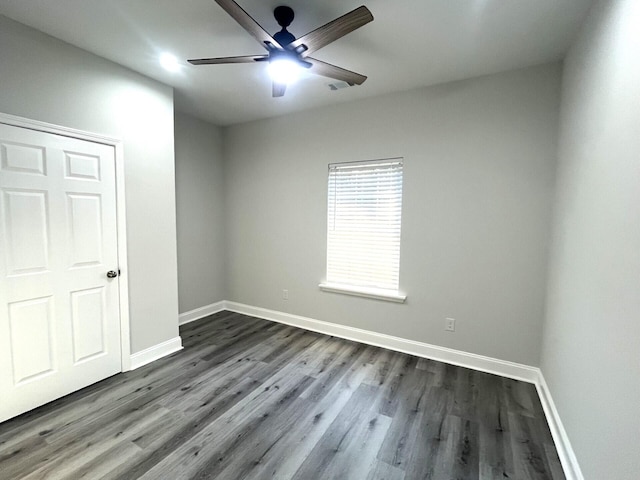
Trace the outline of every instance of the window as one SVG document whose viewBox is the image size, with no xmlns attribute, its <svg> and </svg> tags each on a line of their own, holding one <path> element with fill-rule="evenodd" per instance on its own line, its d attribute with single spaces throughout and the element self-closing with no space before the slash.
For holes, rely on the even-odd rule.
<svg viewBox="0 0 640 480">
<path fill-rule="evenodd" d="M 382 160 L 333 164 L 329 164 L 327 238 L 327 281 L 319 286 L 324 290 L 402 302 L 407 298 L 398 293 L 400 248 L 403 166 L 403 159 L 388 159 Z"/>
</svg>

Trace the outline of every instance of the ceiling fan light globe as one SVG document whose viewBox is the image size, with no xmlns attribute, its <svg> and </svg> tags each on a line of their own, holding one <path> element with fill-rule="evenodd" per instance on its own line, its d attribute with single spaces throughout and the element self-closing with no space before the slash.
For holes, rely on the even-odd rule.
<svg viewBox="0 0 640 480">
<path fill-rule="evenodd" d="M 288 59 L 276 59 L 269 62 L 268 68 L 268 72 L 272 80 L 277 83 L 290 84 L 296 81 L 299 77 L 301 68 L 295 61 Z"/>
</svg>

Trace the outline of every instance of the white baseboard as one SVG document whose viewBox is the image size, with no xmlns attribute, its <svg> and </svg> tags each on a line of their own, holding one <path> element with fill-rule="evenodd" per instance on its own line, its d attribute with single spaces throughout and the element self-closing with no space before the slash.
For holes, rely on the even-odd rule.
<svg viewBox="0 0 640 480">
<path fill-rule="evenodd" d="M 543 407 L 552 436 L 567 480 L 584 480 L 581 470 L 565 429 L 564 428 L 558 412 L 553 401 L 551 394 L 545 379 L 540 370 L 536 384 L 541 403 Z"/>
<path fill-rule="evenodd" d="M 261 318 L 321 333 L 422 357 L 519 380 L 535 384 L 539 375 L 539 369 L 525 365 L 443 347 L 379 333 L 318 320 L 310 318 L 242 304 L 234 302 L 224 301 L 227 310 Z"/>
<path fill-rule="evenodd" d="M 179 336 L 136 353 L 131 355 L 131 370 L 134 370 L 161 358 L 169 355 L 183 349 L 181 338 L 182 337 Z"/>
<path fill-rule="evenodd" d="M 225 310 L 225 301 L 220 301 L 215 303 L 201 307 L 179 314 L 179 325 L 183 325 L 200 319 L 219 312 Z"/>
</svg>

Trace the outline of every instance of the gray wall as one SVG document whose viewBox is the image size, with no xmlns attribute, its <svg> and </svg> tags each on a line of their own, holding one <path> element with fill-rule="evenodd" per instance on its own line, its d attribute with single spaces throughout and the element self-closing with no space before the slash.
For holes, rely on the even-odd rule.
<svg viewBox="0 0 640 480">
<path fill-rule="evenodd" d="M 132 352 L 136 352 L 178 336 L 177 319 L 178 314 L 173 129 L 173 94 L 172 89 L 119 66 L 0 16 L 0 112 L 11 114 L 96 133 L 117 137 L 123 140 L 125 169 L 130 301 L 131 335 Z"/>
<path fill-rule="evenodd" d="M 228 277 L 228 300 L 234 301 L 532 365 L 538 365 L 543 319 L 548 240 L 554 183 L 561 65 L 554 64 L 375 98 L 227 128 L 224 132 Z M 323 292 L 317 286 L 325 277 L 327 173 L 327 163 L 404 156 L 405 162 L 400 288 L 409 296 L 404 305 Z M 444 317 L 456 318 L 456 333 L 444 332 Z M 289 289 L 289 301 L 282 300 L 282 289 Z"/>
<path fill-rule="evenodd" d="M 184 114 L 176 113 L 175 121 L 176 193 L 179 303 L 179 311 L 182 313 L 226 299 L 224 268 L 225 251 L 224 246 L 224 187 L 221 130 L 217 127 Z"/>
<path fill-rule="evenodd" d="M 640 3 L 636 0 L 598 2 L 565 62 L 559 149 L 558 189 L 549 274 L 548 300 L 541 364 L 543 372 L 586 479 L 639 479 L 640 461 L 637 444 L 640 431 L 640 192 L 640 30 Z"/>
</svg>

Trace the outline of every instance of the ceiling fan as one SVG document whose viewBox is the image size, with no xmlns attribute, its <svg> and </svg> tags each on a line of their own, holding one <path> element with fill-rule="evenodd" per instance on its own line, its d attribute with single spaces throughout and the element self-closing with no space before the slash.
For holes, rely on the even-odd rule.
<svg viewBox="0 0 640 480">
<path fill-rule="evenodd" d="M 287 29 L 294 17 L 294 11 L 288 6 L 279 6 L 274 9 L 274 18 L 283 29 L 271 36 L 244 10 L 233 0 L 214 0 L 267 50 L 268 54 L 258 55 L 196 59 L 187 60 L 194 65 L 269 62 L 270 72 L 273 79 L 272 92 L 273 97 L 280 97 L 284 95 L 287 85 L 286 75 L 293 69 L 305 68 L 315 74 L 343 81 L 351 85 L 360 85 L 366 80 L 365 76 L 310 57 L 309 55 L 332 42 L 372 21 L 374 16 L 364 5 L 296 39 Z"/>
</svg>

